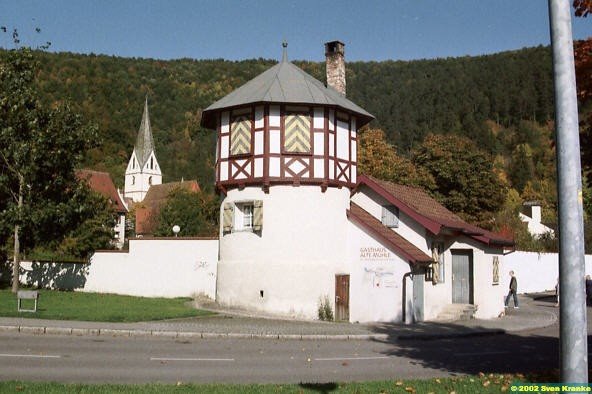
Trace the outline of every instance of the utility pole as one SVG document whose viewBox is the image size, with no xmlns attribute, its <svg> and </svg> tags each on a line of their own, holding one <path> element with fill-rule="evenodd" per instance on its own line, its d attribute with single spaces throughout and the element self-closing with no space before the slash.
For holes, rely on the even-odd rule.
<svg viewBox="0 0 592 394">
<path fill-rule="evenodd" d="M 570 0 L 549 0 L 549 13 L 554 75 L 557 171 L 557 182 L 559 213 L 559 240 L 560 312 L 560 357 L 561 379 L 563 383 L 588 383 L 588 374 L 587 326 L 584 277 L 585 273 L 583 218 L 583 203 L 580 156 L 579 131 L 571 20 Z"/>
</svg>

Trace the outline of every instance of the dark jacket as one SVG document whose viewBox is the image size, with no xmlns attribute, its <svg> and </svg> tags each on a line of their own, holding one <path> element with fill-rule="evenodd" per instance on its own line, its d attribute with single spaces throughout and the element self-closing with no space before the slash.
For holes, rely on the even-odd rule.
<svg viewBox="0 0 592 394">
<path fill-rule="evenodd" d="M 512 276 L 511 281 L 510 279 L 510 284 L 509 288 L 514 292 L 517 292 L 517 280 L 515 276 Z"/>
</svg>

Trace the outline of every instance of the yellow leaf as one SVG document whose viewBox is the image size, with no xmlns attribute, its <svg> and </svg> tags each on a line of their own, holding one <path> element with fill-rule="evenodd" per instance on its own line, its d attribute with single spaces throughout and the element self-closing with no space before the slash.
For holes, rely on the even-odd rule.
<svg viewBox="0 0 592 394">
<path fill-rule="evenodd" d="M 441 380 L 437 378 L 435 380 L 436 383 L 440 384 L 441 382 Z"/>
<path fill-rule="evenodd" d="M 490 385 L 490 381 L 488 380 L 487 380 L 481 384 L 485 387 L 488 387 Z"/>
<path fill-rule="evenodd" d="M 403 382 L 401 381 L 397 381 L 395 384 L 398 386 L 402 386 L 403 384 Z"/>
<path fill-rule="evenodd" d="M 407 392 L 414 393 L 417 391 L 412 387 L 405 387 L 405 391 Z"/>
</svg>

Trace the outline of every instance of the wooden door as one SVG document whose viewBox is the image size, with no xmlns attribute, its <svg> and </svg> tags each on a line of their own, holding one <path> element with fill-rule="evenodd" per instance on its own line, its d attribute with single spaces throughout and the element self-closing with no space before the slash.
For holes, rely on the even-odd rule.
<svg viewBox="0 0 592 394">
<path fill-rule="evenodd" d="M 452 302 L 462 304 L 471 304 L 473 301 L 472 266 L 472 255 L 471 251 L 452 251 Z"/>
<path fill-rule="evenodd" d="M 349 321 L 349 295 L 350 275 L 335 275 L 335 321 Z"/>
</svg>

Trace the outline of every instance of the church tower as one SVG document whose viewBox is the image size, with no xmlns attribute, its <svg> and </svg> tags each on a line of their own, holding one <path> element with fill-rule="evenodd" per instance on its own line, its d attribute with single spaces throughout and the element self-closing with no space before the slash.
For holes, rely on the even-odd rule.
<svg viewBox="0 0 592 394">
<path fill-rule="evenodd" d="M 139 202 L 143 200 L 151 185 L 158 185 L 162 183 L 162 176 L 160 168 L 155 155 L 154 144 L 150 123 L 147 97 L 146 97 L 143 115 L 134 148 L 126 170 L 125 176 L 124 197 L 130 198 L 135 202 Z"/>
<path fill-rule="evenodd" d="M 350 201 L 350 193 L 357 181 L 357 130 L 375 117 L 345 97 L 345 67 L 328 67 L 328 87 L 288 61 L 285 44 L 282 61 L 203 110 L 201 125 L 217 131 L 216 174 L 216 188 L 223 196 L 220 215 L 220 258 L 218 266 L 217 297 L 218 303 L 279 314 L 310 318 L 316 318 L 319 300 L 334 294 L 335 276 L 348 270 L 346 252 L 348 220 L 346 214 Z M 343 43 L 333 42 L 326 45 L 327 57 L 337 51 L 343 61 Z"/>
</svg>

